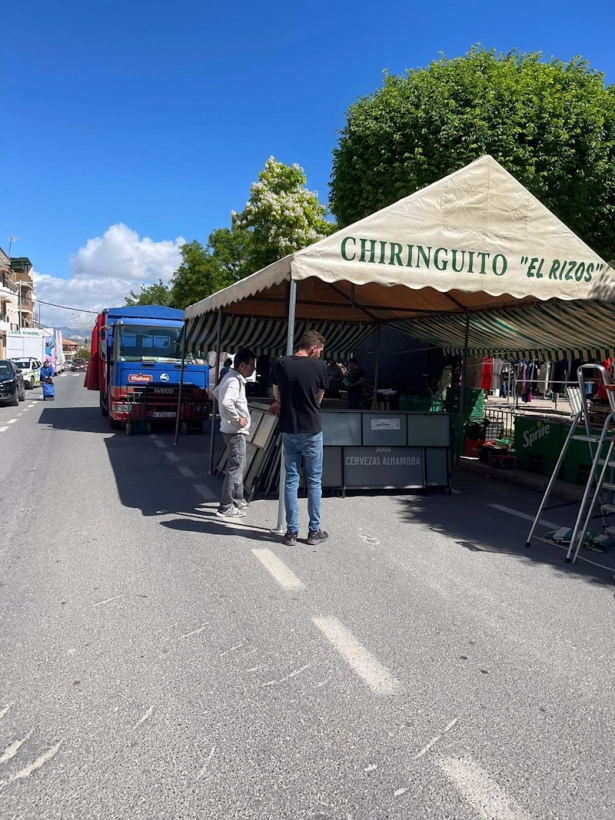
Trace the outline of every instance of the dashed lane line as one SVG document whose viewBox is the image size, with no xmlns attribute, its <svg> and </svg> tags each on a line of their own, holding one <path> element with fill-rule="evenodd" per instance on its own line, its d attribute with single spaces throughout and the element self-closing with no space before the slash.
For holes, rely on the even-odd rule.
<svg viewBox="0 0 615 820">
<path fill-rule="evenodd" d="M 15 418 L 7 421 L 7 424 L 14 424 L 17 420 L 17 418 Z"/>
<path fill-rule="evenodd" d="M 173 463 L 179 463 L 181 458 L 174 453 L 170 451 L 169 451 L 165 453 L 165 455 L 168 460 L 169 461 Z"/>
<path fill-rule="evenodd" d="M 9 429 L 8 426 L 4 426 L 0 427 L 0 432 L 3 432 Z"/>
<path fill-rule="evenodd" d="M 339 620 L 333 617 L 313 617 L 313 622 L 316 626 L 340 654 L 350 667 L 374 693 L 381 695 L 391 695 L 401 690 L 401 684 L 384 665 L 374 658 L 371 654 Z"/>
<path fill-rule="evenodd" d="M 470 804 L 478 816 L 484 820 L 530 820 L 530 815 L 520 808 L 499 784 L 477 764 L 471 760 L 451 757 L 445 757 L 437 762 L 439 767 L 461 795 L 466 802 Z"/>
<path fill-rule="evenodd" d="M 268 571 L 283 589 L 290 591 L 296 591 L 304 588 L 304 584 L 278 557 L 274 552 L 269 549 L 253 549 L 252 552 L 259 561 Z"/>
<path fill-rule="evenodd" d="M 528 521 L 533 522 L 534 520 L 534 516 L 497 504 L 489 504 L 487 505 L 493 508 Z M 560 525 L 541 518 L 539 523 L 544 526 L 557 529 Z"/>
<path fill-rule="evenodd" d="M 217 495 L 206 485 L 195 485 L 196 491 L 203 497 L 205 501 L 209 502 L 213 502 L 218 500 Z"/>
<path fill-rule="evenodd" d="M 196 477 L 196 475 L 193 470 L 192 471 L 189 467 L 182 465 L 181 465 L 177 468 L 182 475 L 187 478 L 191 478 Z"/>
</svg>

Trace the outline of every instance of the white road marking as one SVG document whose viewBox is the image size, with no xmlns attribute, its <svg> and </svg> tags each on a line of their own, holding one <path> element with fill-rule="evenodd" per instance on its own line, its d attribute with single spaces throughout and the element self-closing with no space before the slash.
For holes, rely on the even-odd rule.
<svg viewBox="0 0 615 820">
<path fill-rule="evenodd" d="M 198 780 L 204 775 L 213 756 L 216 749 L 216 745 L 214 744 L 205 763 L 202 768 L 198 774 L 196 779 Z"/>
<path fill-rule="evenodd" d="M 28 405 L 28 408 L 36 406 L 36 403 L 32 403 Z"/>
<path fill-rule="evenodd" d="M 189 467 L 182 465 L 181 465 L 177 468 L 184 477 L 189 478 L 195 477 L 196 474 Z"/>
<path fill-rule="evenodd" d="M 241 643 L 239 644 L 234 646 L 219 655 L 219 657 L 223 657 L 231 652 L 235 651 L 240 648 L 244 646 L 244 645 L 245 644 Z"/>
<path fill-rule="evenodd" d="M 305 584 L 269 549 L 252 549 L 254 555 L 280 585 L 284 589 L 288 591 L 303 589 Z"/>
<path fill-rule="evenodd" d="M 456 495 L 461 493 L 462 492 L 454 488 L 452 488 L 451 491 L 451 493 Z"/>
<path fill-rule="evenodd" d="M 154 706 L 153 705 L 149 707 L 149 708 L 135 725 L 132 730 L 135 730 L 145 721 L 150 717 L 154 710 Z"/>
<path fill-rule="evenodd" d="M 371 764 L 364 768 L 364 772 L 368 773 L 377 769 L 377 764 Z"/>
<path fill-rule="evenodd" d="M 298 675 L 306 669 L 312 665 L 309 663 L 295 670 L 288 675 L 278 680 L 273 680 L 263 684 L 263 687 L 268 687 L 280 683 L 282 683 Z"/>
<path fill-rule="evenodd" d="M 217 495 L 206 485 L 195 485 L 196 490 L 205 500 L 209 502 L 218 500 Z"/>
<path fill-rule="evenodd" d="M 477 764 L 467 759 L 448 757 L 437 761 L 438 765 L 463 797 L 483 820 L 530 820 L 530 816 L 516 805 L 504 789 Z"/>
<path fill-rule="evenodd" d="M 534 522 L 534 516 L 497 504 L 489 504 L 489 506 L 500 511 L 504 512 L 531 522 Z M 549 528 L 559 528 L 560 525 L 540 518 L 540 524 Z"/>
<path fill-rule="evenodd" d="M 158 439 L 154 441 L 154 444 L 161 448 L 166 448 L 166 444 L 162 441 L 159 439 Z"/>
<path fill-rule="evenodd" d="M 9 429 L 8 426 L 4 426 L 0 427 L 0 432 L 3 432 Z"/>
<path fill-rule="evenodd" d="M 150 436 L 151 440 L 157 441 L 155 440 L 160 440 L 160 438 L 157 434 L 153 433 Z"/>
<path fill-rule="evenodd" d="M 123 594 L 121 595 L 115 596 L 111 598 L 100 601 L 92 605 L 94 606 L 94 607 L 102 605 L 119 599 L 126 596 Z"/>
<path fill-rule="evenodd" d="M 16 417 L 15 419 L 11 419 L 7 421 L 7 424 L 12 424 L 16 422 L 17 421 Z"/>
<path fill-rule="evenodd" d="M 209 622 L 208 622 L 199 628 L 188 633 L 178 636 L 177 640 L 183 639 L 199 633 L 201 632 L 208 626 Z"/>
<path fill-rule="evenodd" d="M 342 656 L 351 668 L 366 684 L 375 694 L 389 695 L 399 691 L 401 687 L 400 682 L 392 675 L 390 671 L 372 656 L 340 621 L 333 617 L 313 617 L 313 622 Z"/>
<path fill-rule="evenodd" d="M 406 793 L 408 789 L 406 788 L 400 788 L 396 790 L 395 789 L 394 795 L 395 797 L 400 796 L 405 793 Z"/>
<path fill-rule="evenodd" d="M 30 765 L 12 775 L 5 781 L 0 781 L 0 787 L 10 784 L 16 780 L 25 778 L 41 767 L 47 762 L 51 760 L 57 754 L 63 742 L 61 741 L 42 755 Z"/>
<path fill-rule="evenodd" d="M 4 752 L 0 757 L 0 764 L 12 759 L 19 749 L 32 735 L 34 730 L 32 730 L 21 740 L 15 741 L 5 748 Z"/>
<path fill-rule="evenodd" d="M 11 708 L 13 704 L 11 703 L 1 709 L 0 710 L 0 721 L 8 713 Z"/>
<path fill-rule="evenodd" d="M 423 756 L 429 749 L 457 724 L 459 718 L 455 718 L 446 726 L 442 732 L 431 740 L 419 753 L 415 755 L 414 760 L 416 760 Z"/>
<path fill-rule="evenodd" d="M 175 463 L 180 462 L 180 458 L 174 453 L 170 451 L 169 451 L 165 453 L 165 455 L 169 461 Z"/>
</svg>

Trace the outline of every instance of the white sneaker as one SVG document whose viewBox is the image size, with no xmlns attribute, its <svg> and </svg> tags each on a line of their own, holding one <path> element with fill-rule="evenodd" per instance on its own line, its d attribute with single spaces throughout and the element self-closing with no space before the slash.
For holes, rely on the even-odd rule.
<svg viewBox="0 0 615 820">
<path fill-rule="evenodd" d="M 243 510 L 246 511 L 250 508 L 250 504 L 244 499 L 242 499 L 242 501 L 234 504 L 235 508 L 239 510 Z"/>
<path fill-rule="evenodd" d="M 232 519 L 243 518 L 246 514 L 244 510 L 232 506 L 226 509 L 220 508 L 216 511 L 216 516 L 227 519 Z"/>
</svg>

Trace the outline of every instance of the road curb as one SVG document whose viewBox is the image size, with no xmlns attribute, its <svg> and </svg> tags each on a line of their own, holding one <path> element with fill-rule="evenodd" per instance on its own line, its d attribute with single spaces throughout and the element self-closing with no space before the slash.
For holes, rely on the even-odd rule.
<svg viewBox="0 0 615 820">
<path fill-rule="evenodd" d="M 541 476 L 523 470 L 494 468 L 477 460 L 466 457 L 460 457 L 460 470 L 470 471 L 497 480 L 534 490 L 542 494 L 545 490 L 549 481 L 549 477 Z M 584 491 L 584 486 L 572 484 L 560 480 L 556 480 L 552 489 L 552 495 L 568 501 L 581 501 Z"/>
</svg>

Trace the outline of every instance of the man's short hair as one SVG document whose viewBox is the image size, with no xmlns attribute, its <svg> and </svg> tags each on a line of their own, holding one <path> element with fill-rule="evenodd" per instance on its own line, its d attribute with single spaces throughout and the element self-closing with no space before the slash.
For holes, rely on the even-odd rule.
<svg viewBox="0 0 615 820">
<path fill-rule="evenodd" d="M 230 357 L 225 360 L 224 365 L 225 367 L 229 367 L 232 366 L 233 362 L 231 358 Z"/>
<path fill-rule="evenodd" d="M 313 347 L 324 348 L 325 344 L 325 339 L 319 332 L 311 330 L 304 333 L 300 343 L 300 349 L 308 350 Z"/>
<path fill-rule="evenodd" d="M 233 368 L 237 371 L 239 365 L 248 363 L 251 361 L 256 359 L 254 352 L 247 348 L 240 348 L 235 355 Z"/>
<path fill-rule="evenodd" d="M 357 359 L 353 357 L 348 360 L 348 363 L 358 364 Z"/>
</svg>

